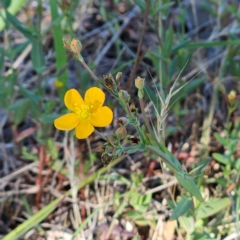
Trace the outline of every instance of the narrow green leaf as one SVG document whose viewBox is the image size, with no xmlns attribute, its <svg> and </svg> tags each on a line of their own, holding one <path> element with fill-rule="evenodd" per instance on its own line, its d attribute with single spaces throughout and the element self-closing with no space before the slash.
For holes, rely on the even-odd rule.
<svg viewBox="0 0 240 240">
<path fill-rule="evenodd" d="M 171 218 L 172 220 L 176 220 L 177 219 L 188 211 L 191 207 L 193 203 L 192 198 L 182 198 L 177 204 L 174 209 L 172 213 Z"/>
<path fill-rule="evenodd" d="M 41 100 L 41 96 L 35 93 L 28 90 L 21 85 L 19 87 L 21 92 L 23 95 L 24 96 L 28 98 L 37 106 L 38 102 Z"/>
<path fill-rule="evenodd" d="M 166 148 L 165 151 L 167 152 L 165 152 L 168 157 L 169 157 L 171 161 L 174 165 L 176 168 L 177 169 L 181 170 L 182 168 L 181 164 L 180 163 L 176 157 Z"/>
<path fill-rule="evenodd" d="M 21 8 L 26 2 L 28 0 L 11 0 L 10 5 L 11 6 L 8 6 L 7 10 L 10 14 L 15 15 Z M 0 12 L 0 32 L 4 29 L 5 25 L 6 18 L 6 14 L 4 9 L 1 9 Z"/>
<path fill-rule="evenodd" d="M 220 41 L 206 42 L 190 43 L 184 46 L 184 48 L 191 49 L 199 48 L 204 47 L 216 47 L 220 46 L 235 45 L 240 45 L 240 40 L 231 40 L 227 41 Z"/>
<path fill-rule="evenodd" d="M 5 236 L 2 240 L 11 240 L 18 239 L 25 233 L 34 227 L 43 220 L 56 208 L 58 204 L 62 199 L 63 198 L 57 198 L 46 206 L 44 207 L 38 212 L 25 221 L 20 225 Z M 96 172 L 81 181 L 77 186 L 78 189 L 80 189 L 88 184 L 92 182 L 101 174 L 107 171 L 122 160 L 122 158 L 119 158 L 114 161 L 110 163 L 107 167 L 102 168 Z M 70 195 L 72 191 L 70 191 L 65 195 Z"/>
<path fill-rule="evenodd" d="M 32 41 L 35 40 L 36 40 L 36 36 L 26 25 L 19 21 L 16 17 L 11 14 L 12 13 L 7 12 L 7 19 L 12 23 L 14 27 L 18 30 L 27 38 Z"/>
<path fill-rule="evenodd" d="M 170 27 L 166 32 L 166 39 L 165 37 L 164 45 L 162 51 L 163 51 L 163 55 L 165 58 L 169 58 L 172 50 L 173 40 L 174 36 L 174 32 L 172 27 Z"/>
<path fill-rule="evenodd" d="M 223 138 L 219 133 L 214 133 L 214 137 L 216 138 L 218 142 L 222 144 L 224 146 L 228 145 L 228 139 L 227 138 Z"/>
<path fill-rule="evenodd" d="M 199 190 L 192 178 L 186 174 L 182 172 L 178 172 L 180 173 L 177 173 L 176 177 L 181 185 L 190 193 L 194 196 L 200 201 L 201 201 L 202 203 L 203 199 Z"/>
<path fill-rule="evenodd" d="M 0 71 L 2 69 L 4 62 L 4 53 L 5 55 L 4 49 L 2 46 L 0 49 Z"/>
<path fill-rule="evenodd" d="M 44 114 L 40 117 L 39 121 L 42 123 L 47 124 L 52 124 L 56 118 L 57 118 L 61 115 L 57 114 L 54 114 L 55 113 L 51 114 Z"/>
<path fill-rule="evenodd" d="M 175 52 L 182 48 L 183 48 L 192 41 L 190 40 L 192 39 L 187 39 L 183 41 L 178 44 L 174 45 L 172 48 L 172 52 Z"/>
<path fill-rule="evenodd" d="M 215 214 L 225 208 L 230 204 L 230 199 L 228 198 L 219 199 L 215 198 L 213 198 L 207 203 L 203 203 L 197 208 L 196 213 L 196 218 L 201 218 L 199 219 L 206 218 Z"/>
<path fill-rule="evenodd" d="M 178 220 L 179 222 L 181 227 L 189 234 L 191 234 L 194 230 L 194 218 L 191 216 L 181 216 L 181 218 L 180 216 Z"/>
<path fill-rule="evenodd" d="M 59 202 L 60 202 L 61 198 L 57 198 L 52 202 L 38 212 L 25 221 L 20 225 L 4 237 L 3 238 L 2 240 L 12 240 L 17 239 L 25 233 L 30 229 L 31 229 L 48 216 L 56 207 Z"/>
<path fill-rule="evenodd" d="M 44 57 L 42 44 L 41 41 L 42 40 L 35 39 L 31 41 L 32 43 L 31 58 L 34 69 L 38 74 L 42 73 L 45 69 Z"/>
<path fill-rule="evenodd" d="M 166 199 L 168 204 L 173 211 L 175 207 L 175 203 L 171 200 L 167 198 Z"/>
<path fill-rule="evenodd" d="M 146 3 L 142 0 L 134 0 L 135 3 L 140 7 L 142 11 L 144 11 L 146 7 L 145 4 Z"/>
<path fill-rule="evenodd" d="M 142 216 L 142 212 L 133 210 L 131 211 L 127 211 L 129 212 L 124 213 L 124 217 L 125 215 L 128 219 L 132 219 L 131 220 Z"/>
<path fill-rule="evenodd" d="M 170 3 L 163 4 L 157 7 L 154 11 L 152 15 L 154 15 L 158 13 L 171 7 L 174 3 L 175 2 L 168 2 Z"/>
<path fill-rule="evenodd" d="M 55 24 L 53 23 L 56 21 L 60 18 L 58 10 L 58 8 L 56 0 L 50 0 L 49 2 L 51 11 L 52 21 L 52 29 L 54 41 L 54 46 L 56 54 L 56 63 L 57 71 L 59 71 L 64 68 L 67 64 L 67 60 L 65 48 L 64 49 L 62 41 L 63 37 L 63 34 L 61 26 L 61 23 Z M 66 69 L 58 78 L 58 80 L 64 83 L 64 86 L 68 86 L 68 74 Z"/>
<path fill-rule="evenodd" d="M 219 153 L 213 153 L 213 155 L 212 155 L 214 159 L 215 159 L 219 162 L 226 165 L 226 163 L 227 165 L 230 161 L 229 157 Z"/>
<path fill-rule="evenodd" d="M 12 104 L 9 108 L 10 111 L 13 111 L 14 116 L 13 120 L 16 125 L 17 125 L 22 122 L 26 115 L 29 109 L 30 104 L 29 99 L 21 99 L 16 102 L 17 103 Z"/>
</svg>

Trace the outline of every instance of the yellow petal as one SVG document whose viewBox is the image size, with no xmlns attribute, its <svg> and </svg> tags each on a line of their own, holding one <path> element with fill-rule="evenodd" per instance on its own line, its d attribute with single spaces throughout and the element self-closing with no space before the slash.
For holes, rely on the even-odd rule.
<svg viewBox="0 0 240 240">
<path fill-rule="evenodd" d="M 98 108 L 98 110 L 91 115 L 90 123 L 95 127 L 104 127 L 108 125 L 112 122 L 113 118 L 113 114 L 112 110 L 108 107 L 104 106 L 105 107 Z"/>
<path fill-rule="evenodd" d="M 84 99 L 85 103 L 93 103 L 93 104 L 97 102 L 98 102 L 98 107 L 101 107 L 103 104 L 105 100 L 105 95 L 103 91 L 99 88 L 95 87 L 93 87 L 91 88 L 86 91 Z"/>
<path fill-rule="evenodd" d="M 90 135 L 91 135 L 94 130 L 94 128 L 90 123 L 86 121 L 81 121 L 83 122 L 80 122 L 76 128 L 76 137 L 80 139 L 82 139 L 86 138 Z"/>
<path fill-rule="evenodd" d="M 66 107 L 70 110 L 74 112 L 76 109 L 76 105 L 78 108 L 81 104 L 85 103 L 84 102 L 78 91 L 75 89 L 71 89 L 67 91 L 65 95 L 64 100 Z"/>
<path fill-rule="evenodd" d="M 62 130 L 70 130 L 74 128 L 78 125 L 79 121 L 79 119 L 77 115 L 78 114 L 73 113 L 69 113 L 67 114 L 62 116 L 56 119 L 55 118 L 54 124 L 57 129 Z"/>
</svg>

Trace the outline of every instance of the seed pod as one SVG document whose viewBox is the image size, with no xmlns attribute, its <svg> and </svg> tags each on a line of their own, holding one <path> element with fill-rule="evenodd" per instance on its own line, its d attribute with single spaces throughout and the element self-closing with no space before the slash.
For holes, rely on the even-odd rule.
<svg viewBox="0 0 240 240">
<path fill-rule="evenodd" d="M 101 156 L 101 159 L 105 167 L 106 166 L 113 160 L 113 155 L 109 153 L 104 152 Z"/>
<path fill-rule="evenodd" d="M 110 76 L 103 75 L 104 82 L 106 87 L 110 89 L 111 89 L 115 86 L 115 82 L 111 74 L 108 75 Z"/>
</svg>

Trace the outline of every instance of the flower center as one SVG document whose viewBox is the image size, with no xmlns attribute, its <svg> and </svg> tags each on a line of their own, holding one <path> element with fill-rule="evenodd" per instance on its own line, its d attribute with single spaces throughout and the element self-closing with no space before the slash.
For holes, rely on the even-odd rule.
<svg viewBox="0 0 240 240">
<path fill-rule="evenodd" d="M 100 102 L 96 101 L 93 103 L 89 103 L 80 105 L 80 107 L 76 102 L 75 105 L 75 112 L 78 116 L 79 119 L 84 120 L 88 120 L 91 115 L 100 107 Z"/>
</svg>

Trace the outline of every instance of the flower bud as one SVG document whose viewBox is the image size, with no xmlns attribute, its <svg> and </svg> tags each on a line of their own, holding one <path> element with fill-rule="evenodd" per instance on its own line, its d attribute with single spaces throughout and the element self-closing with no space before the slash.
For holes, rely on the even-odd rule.
<svg viewBox="0 0 240 240">
<path fill-rule="evenodd" d="M 106 87 L 110 89 L 112 89 L 115 85 L 114 79 L 113 78 L 111 74 L 108 75 L 110 76 L 103 75 L 104 82 Z"/>
<path fill-rule="evenodd" d="M 63 38 L 63 43 L 65 48 L 71 51 L 71 41 L 72 40 L 68 39 Z"/>
<path fill-rule="evenodd" d="M 76 39 L 72 39 L 70 47 L 71 47 L 71 51 L 77 54 L 81 52 L 82 49 L 82 45 L 80 41 Z"/>
<path fill-rule="evenodd" d="M 140 89 L 138 90 L 143 90 L 143 89 L 145 85 L 145 79 L 138 76 L 135 80 L 135 84 L 136 88 Z"/>
<path fill-rule="evenodd" d="M 121 128 L 118 128 L 115 132 L 116 137 L 120 140 L 122 140 L 126 137 L 127 133 L 126 129 L 123 127 L 119 127 Z"/>
<path fill-rule="evenodd" d="M 125 103 L 129 103 L 130 99 L 130 96 L 128 92 L 124 90 L 120 90 L 118 94 L 119 98 L 125 102 Z"/>
<path fill-rule="evenodd" d="M 118 86 L 119 85 L 122 79 L 122 72 L 118 72 L 116 76 L 116 80 Z"/>
<path fill-rule="evenodd" d="M 235 90 L 231 90 L 229 94 L 228 95 L 228 100 L 231 104 L 232 103 L 235 101 L 236 97 L 236 91 Z"/>
</svg>

